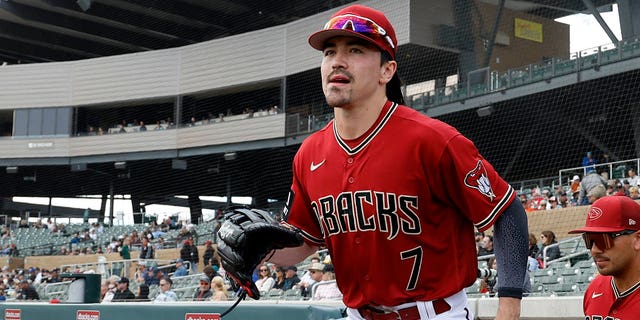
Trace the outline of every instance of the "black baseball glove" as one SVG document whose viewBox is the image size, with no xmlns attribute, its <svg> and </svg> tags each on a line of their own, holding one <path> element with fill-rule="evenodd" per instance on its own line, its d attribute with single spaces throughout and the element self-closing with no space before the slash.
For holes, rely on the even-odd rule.
<svg viewBox="0 0 640 320">
<path fill-rule="evenodd" d="M 226 213 L 224 222 L 218 231 L 217 242 L 218 251 L 221 257 L 222 266 L 235 282 L 244 289 L 251 298 L 258 300 L 261 294 L 252 280 L 253 271 L 262 260 L 273 250 L 288 247 L 295 247 L 303 245 L 303 239 L 299 232 L 281 225 L 266 211 L 255 209 L 237 208 Z"/>
</svg>

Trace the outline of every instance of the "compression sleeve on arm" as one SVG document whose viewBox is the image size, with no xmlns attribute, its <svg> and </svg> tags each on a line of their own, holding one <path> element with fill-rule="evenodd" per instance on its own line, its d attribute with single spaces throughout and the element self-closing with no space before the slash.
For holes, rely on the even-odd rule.
<svg viewBox="0 0 640 320">
<path fill-rule="evenodd" d="M 499 297 L 506 297 L 521 298 L 523 293 L 523 287 L 526 275 L 528 252 L 528 228 L 527 217 L 522 205 L 519 201 L 514 200 L 498 219 L 494 226 L 494 249 L 495 255 L 498 265 L 498 279 L 497 288 Z"/>
</svg>

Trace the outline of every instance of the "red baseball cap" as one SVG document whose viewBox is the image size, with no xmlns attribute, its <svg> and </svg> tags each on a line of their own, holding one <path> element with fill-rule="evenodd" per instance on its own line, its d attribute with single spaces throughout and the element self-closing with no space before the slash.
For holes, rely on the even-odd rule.
<svg viewBox="0 0 640 320">
<path fill-rule="evenodd" d="M 391 24 L 382 12 L 365 6 L 356 4 L 344 8 L 333 14 L 322 30 L 314 33 L 310 36 L 308 40 L 311 46 L 318 50 L 323 50 L 328 39 L 338 36 L 354 36 L 365 40 L 373 44 L 390 55 L 392 59 L 395 59 L 397 48 L 397 40 L 395 32 Z"/>
<path fill-rule="evenodd" d="M 630 198 L 626 196 L 606 196 L 595 201 L 592 205 L 588 212 L 586 223 L 585 227 L 568 232 L 571 233 L 582 233 L 587 232 L 602 233 L 617 232 L 625 230 L 640 230 L 640 205 Z"/>
</svg>

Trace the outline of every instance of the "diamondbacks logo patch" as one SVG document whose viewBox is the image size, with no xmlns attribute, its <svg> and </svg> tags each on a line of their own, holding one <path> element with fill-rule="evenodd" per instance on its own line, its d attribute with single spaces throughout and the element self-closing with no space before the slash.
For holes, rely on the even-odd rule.
<svg viewBox="0 0 640 320">
<path fill-rule="evenodd" d="M 491 202 L 496 196 L 492 190 L 488 175 L 484 166 L 481 160 L 479 160 L 476 165 L 476 167 L 467 173 L 465 177 L 464 182 L 466 186 L 471 188 L 476 189 L 482 194 L 490 198 Z"/>
<path fill-rule="evenodd" d="M 589 211 L 588 214 L 588 219 L 592 221 L 597 219 L 601 217 L 603 214 L 603 212 L 601 208 L 592 206 Z"/>
</svg>

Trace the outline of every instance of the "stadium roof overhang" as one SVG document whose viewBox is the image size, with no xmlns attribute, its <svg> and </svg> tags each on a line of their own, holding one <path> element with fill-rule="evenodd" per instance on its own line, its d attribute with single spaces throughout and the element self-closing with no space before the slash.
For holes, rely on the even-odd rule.
<svg viewBox="0 0 640 320">
<path fill-rule="evenodd" d="M 143 0 L 130 1 L 118 0 L 1 0 L 0 5 L 0 63 L 24 63 L 73 60 L 177 47 L 256 30 L 293 21 L 300 18 L 316 14 L 353 1 L 349 0 L 334 1 L 318 0 L 263 1 L 241 0 L 183 0 L 165 1 Z M 505 2 L 506 8 L 552 18 L 556 18 L 575 13 L 589 12 L 584 1 L 548 0 L 510 1 Z M 611 0 L 589 0 L 596 8 L 616 3 Z M 500 0 L 482 0 L 498 6 Z"/>
</svg>

